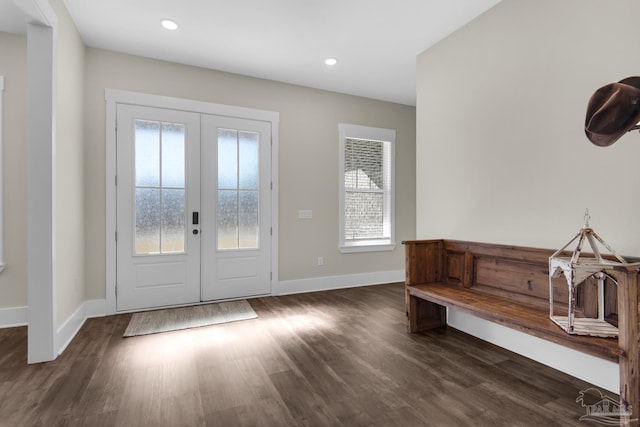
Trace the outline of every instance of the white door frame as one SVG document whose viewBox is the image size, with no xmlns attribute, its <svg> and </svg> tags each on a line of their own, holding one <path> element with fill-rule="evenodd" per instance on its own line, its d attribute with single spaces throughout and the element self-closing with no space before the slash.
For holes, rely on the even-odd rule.
<svg viewBox="0 0 640 427">
<path fill-rule="evenodd" d="M 107 314 L 116 314 L 116 308 L 116 154 L 116 110 L 117 104 L 128 104 L 187 111 L 206 114 L 270 122 L 271 126 L 272 151 L 271 160 L 271 178 L 273 186 L 271 194 L 271 217 L 273 233 L 271 241 L 271 259 L 272 283 L 278 283 L 278 170 L 279 112 L 260 110 L 171 97 L 110 89 L 105 89 L 106 111 L 106 171 L 105 175 L 106 189 L 106 225 L 105 230 L 106 252 L 106 304 Z"/>
</svg>

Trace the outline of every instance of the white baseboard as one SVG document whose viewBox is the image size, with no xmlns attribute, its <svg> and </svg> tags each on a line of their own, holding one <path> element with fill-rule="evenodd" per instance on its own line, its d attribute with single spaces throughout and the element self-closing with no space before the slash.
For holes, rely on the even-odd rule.
<svg viewBox="0 0 640 427">
<path fill-rule="evenodd" d="M 619 364 L 583 353 L 551 342 L 459 311 L 448 309 L 448 317 L 447 322 L 450 326 L 489 342 L 529 358 L 614 393 L 619 393 Z M 580 390 L 576 390 L 577 397 Z"/>
<path fill-rule="evenodd" d="M 64 351 L 80 329 L 86 319 L 86 314 L 85 302 L 83 302 L 58 329 L 56 332 L 55 341 L 55 354 L 58 356 Z"/>
<path fill-rule="evenodd" d="M 13 327 L 24 326 L 28 325 L 28 309 L 26 306 L 22 307 L 0 308 L 0 328 L 8 328 Z"/>
<path fill-rule="evenodd" d="M 388 271 L 347 275 L 321 277 L 301 279 L 281 281 L 273 283 L 271 293 L 273 296 L 330 290 L 398 282 L 404 282 L 405 278 L 405 274 L 404 270 L 395 270 L 393 271 Z M 83 307 L 85 318 L 99 317 L 116 314 L 118 313 L 112 309 L 106 299 L 84 301 Z"/>
<path fill-rule="evenodd" d="M 271 294 L 275 296 L 282 295 L 312 292 L 329 290 L 364 286 L 398 282 L 404 282 L 405 278 L 405 274 L 404 270 L 397 270 L 393 271 L 388 271 L 337 276 L 332 276 L 311 278 L 290 280 L 275 282 L 272 285 L 272 290 Z"/>
</svg>

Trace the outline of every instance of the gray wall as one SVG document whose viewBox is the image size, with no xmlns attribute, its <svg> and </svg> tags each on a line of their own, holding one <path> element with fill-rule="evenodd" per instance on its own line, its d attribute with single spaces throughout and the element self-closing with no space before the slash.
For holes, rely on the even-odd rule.
<svg viewBox="0 0 640 427">
<path fill-rule="evenodd" d="M 279 280 L 288 280 L 395 270 L 403 270 L 403 247 L 399 244 L 393 252 L 358 254 L 339 254 L 338 249 L 338 123 L 342 122 L 397 129 L 396 186 L 396 241 L 415 237 L 415 107 L 406 106 L 290 85 L 95 49 L 86 49 L 85 118 L 85 207 L 86 229 L 85 235 L 87 299 L 105 298 L 105 111 L 104 92 L 106 88 L 141 92 L 280 112 L 279 171 Z M 296 218 L 299 209 L 313 209 L 313 221 L 302 221 Z M 324 267 L 316 266 L 317 256 L 324 256 Z"/>
<path fill-rule="evenodd" d="M 640 171 L 637 165 L 640 158 L 640 134 L 628 134 L 610 148 L 598 148 L 586 139 L 583 129 L 587 101 L 597 88 L 625 77 L 640 74 L 640 57 L 637 53 L 640 30 L 636 19 L 640 12 L 640 2 L 629 0 L 610 2 L 599 0 L 505 0 L 418 57 L 417 76 L 417 235 L 422 238 L 441 237 L 554 248 L 562 247 L 582 225 L 584 209 L 589 208 L 593 228 L 615 248 L 625 254 L 640 255 Z"/>
<path fill-rule="evenodd" d="M 0 308 L 11 307 L 22 307 L 27 305 L 27 159 L 26 128 L 27 106 L 27 44 L 25 36 L 9 34 L 0 32 L 0 75 L 5 76 L 4 105 L 4 140 L 3 163 L 4 185 L 4 260 L 7 268 L 0 274 Z"/>
</svg>

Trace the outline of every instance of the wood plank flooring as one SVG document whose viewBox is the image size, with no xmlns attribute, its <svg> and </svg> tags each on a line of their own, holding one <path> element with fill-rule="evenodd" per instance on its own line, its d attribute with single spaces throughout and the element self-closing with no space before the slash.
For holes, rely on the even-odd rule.
<svg viewBox="0 0 640 427">
<path fill-rule="evenodd" d="M 402 283 L 250 300 L 259 319 L 134 338 L 121 338 L 131 316 L 126 314 L 88 320 L 62 356 L 50 363 L 26 365 L 26 327 L 0 330 L 0 426 L 406 426 L 583 426 L 589 423 L 578 419 L 587 412 L 576 402 L 579 392 L 593 386 L 450 328 L 411 335 L 405 331 L 404 294 Z"/>
</svg>

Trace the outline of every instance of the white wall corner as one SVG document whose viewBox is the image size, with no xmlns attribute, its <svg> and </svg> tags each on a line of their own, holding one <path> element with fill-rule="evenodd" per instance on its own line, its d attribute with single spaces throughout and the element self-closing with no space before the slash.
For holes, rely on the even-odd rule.
<svg viewBox="0 0 640 427">
<path fill-rule="evenodd" d="M 103 317 L 111 314 L 115 314 L 111 309 L 109 302 L 105 299 L 98 299 L 94 300 L 88 300 L 84 302 L 85 308 L 85 312 L 86 318 Z"/>
<path fill-rule="evenodd" d="M 55 340 L 55 352 L 56 356 L 61 354 L 77 334 L 87 318 L 86 313 L 86 302 L 81 304 L 57 330 Z"/>
<path fill-rule="evenodd" d="M 404 282 L 405 278 L 405 274 L 404 270 L 387 271 L 337 276 L 332 276 L 290 280 L 274 282 L 272 285 L 272 296 L 312 292 L 364 286 L 384 284 L 398 282 Z"/>
<path fill-rule="evenodd" d="M 57 17 L 53 9 L 48 0 L 13 0 L 14 4 L 20 8 L 30 19 L 32 24 L 55 27 L 57 23 Z"/>
<path fill-rule="evenodd" d="M 25 305 L 24 307 L 18 307 L 4 308 L 0 309 L 0 328 L 6 328 L 24 326 L 28 325 L 28 309 Z"/>
</svg>

